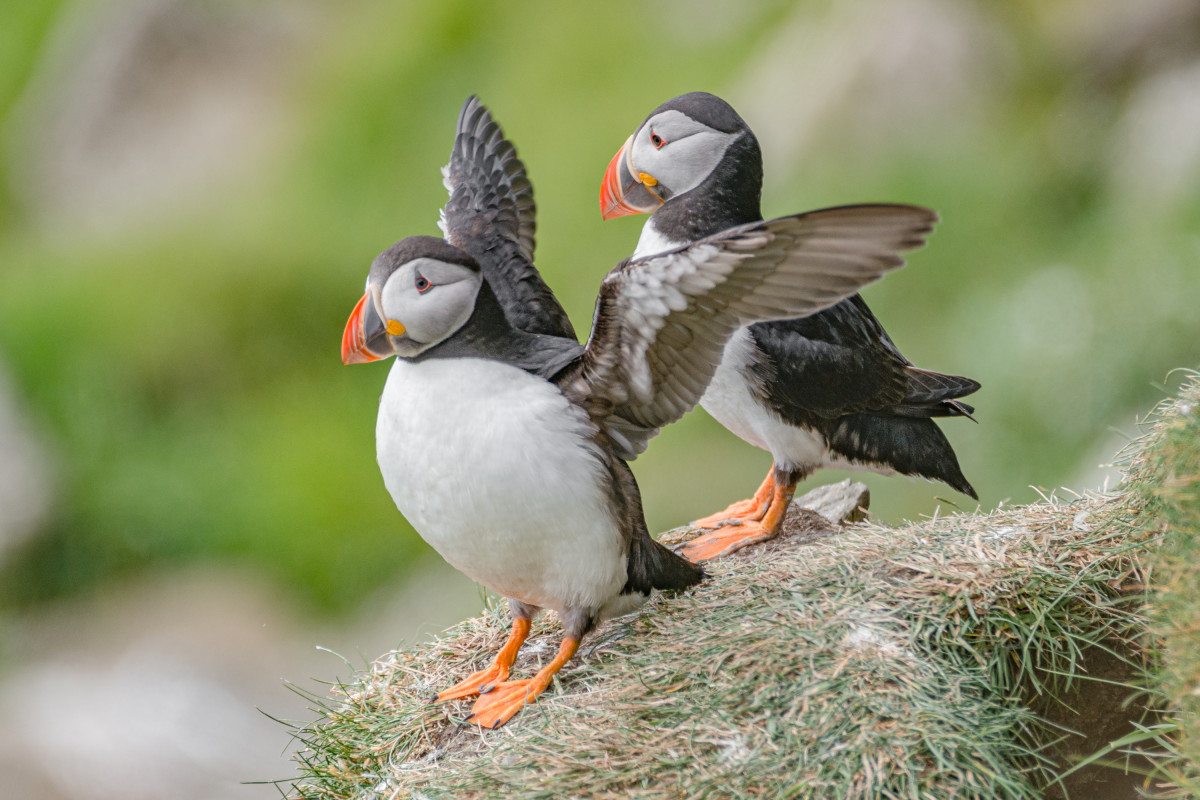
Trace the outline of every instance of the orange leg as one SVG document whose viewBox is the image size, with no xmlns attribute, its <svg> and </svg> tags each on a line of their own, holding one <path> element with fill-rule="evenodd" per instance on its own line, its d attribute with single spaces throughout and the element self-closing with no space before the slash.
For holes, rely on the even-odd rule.
<svg viewBox="0 0 1200 800">
<path fill-rule="evenodd" d="M 531 625 L 531 620 L 518 618 L 513 621 L 512 629 L 508 639 L 489 667 L 473 674 L 458 684 L 432 698 L 430 702 L 437 702 L 468 697 L 487 691 L 490 686 L 506 680 L 515 661 L 518 651 L 528 636 Z"/>
<path fill-rule="evenodd" d="M 553 677 L 577 651 L 581 641 L 570 636 L 565 636 L 556 657 L 532 678 L 524 680 L 508 681 L 497 684 L 477 700 L 467 721 L 473 721 L 486 728 L 493 729 L 503 725 L 526 705 L 534 702 L 549 686 Z"/>
<path fill-rule="evenodd" d="M 736 526 L 723 527 L 698 537 L 685 544 L 680 550 L 681 555 L 696 564 L 735 552 L 741 548 L 773 538 L 780 530 L 795 491 L 795 482 L 788 485 L 776 483 L 770 503 L 761 521 L 747 520 Z"/>
<path fill-rule="evenodd" d="M 775 490 L 774 471 L 773 465 L 752 499 L 735 502 L 725 509 L 691 523 L 692 527 L 709 528 L 718 528 L 725 525 L 739 525 L 748 520 L 757 521 L 763 519 Z"/>
</svg>

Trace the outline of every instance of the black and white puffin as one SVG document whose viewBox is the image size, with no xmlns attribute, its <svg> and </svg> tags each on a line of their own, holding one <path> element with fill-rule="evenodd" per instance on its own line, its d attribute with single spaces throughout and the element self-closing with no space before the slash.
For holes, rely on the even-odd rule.
<svg viewBox="0 0 1200 800">
<path fill-rule="evenodd" d="M 384 251 L 371 265 L 365 293 L 350 316 L 341 343 L 344 364 L 396 357 L 383 392 L 377 424 L 377 454 L 385 485 L 405 518 L 454 567 L 509 599 L 514 620 L 509 639 L 489 666 L 436 697 L 441 700 L 479 695 L 470 718 L 487 728 L 500 726 L 541 693 L 599 620 L 633 611 L 655 589 L 680 589 L 700 581 L 703 570 L 655 542 L 647 532 L 637 485 L 627 464 L 659 429 L 693 408 L 715 370 L 729 335 L 748 322 L 816 312 L 903 263 L 899 253 L 922 244 L 937 216 L 924 208 L 881 205 L 831 209 L 746 225 L 654 257 L 620 263 L 601 283 L 590 341 L 582 347 L 570 337 L 521 330 L 497 297 L 493 257 L 511 258 L 520 235 L 519 215 L 497 214 L 488 201 L 456 203 L 457 192 L 491 197 L 492 184 L 476 187 L 458 181 L 497 179 L 495 171 L 454 170 L 453 160 L 446 179 L 452 193 L 441 223 L 450 241 L 470 246 L 471 252 L 434 237 L 408 237 Z M 554 608 L 565 630 L 557 656 L 529 680 L 507 680 L 534 613 Z"/>
<path fill-rule="evenodd" d="M 861 297 L 856 294 L 813 316 L 741 327 L 730 339 L 722 361 L 699 404 L 736 436 L 773 454 L 773 466 L 755 495 L 693 524 L 717 529 L 688 543 L 682 552 L 694 561 L 711 558 L 778 534 L 797 483 L 819 468 L 865 469 L 886 474 L 902 474 L 938 480 L 978 500 L 975 490 L 963 475 L 954 451 L 933 418 L 971 415 L 974 409 L 958 400 L 978 390 L 978 381 L 918 368 L 902 355 Z M 600 202 L 603 219 L 650 212 L 632 258 L 645 258 L 762 218 L 760 205 L 763 171 L 761 152 L 754 133 L 728 103 L 710 93 L 692 92 L 666 101 L 644 120 L 611 160 L 601 185 Z"/>
</svg>

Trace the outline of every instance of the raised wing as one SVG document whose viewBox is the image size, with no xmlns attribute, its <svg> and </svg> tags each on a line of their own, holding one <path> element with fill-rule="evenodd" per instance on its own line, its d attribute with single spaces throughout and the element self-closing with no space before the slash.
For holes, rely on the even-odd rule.
<svg viewBox="0 0 1200 800">
<path fill-rule="evenodd" d="M 440 213 L 439 225 L 448 242 L 470 253 L 480 264 L 510 323 L 527 332 L 577 338 L 568 316 L 534 266 L 536 216 L 533 189 L 515 149 L 484 105 L 471 95 L 460 110 L 450 161 L 441 173 L 450 198 Z"/>
<path fill-rule="evenodd" d="M 904 262 L 899 253 L 922 245 L 938 216 L 930 210 L 906 205 L 862 205 L 827 209 L 736 227 L 679 249 L 618 266 L 603 281 L 586 352 L 571 374 L 563 375 L 559 385 L 613 435 L 625 459 L 640 453 L 658 428 L 678 419 L 698 402 L 721 359 L 726 340 L 738 327 L 756 322 L 805 316 L 830 307 Z"/>
</svg>

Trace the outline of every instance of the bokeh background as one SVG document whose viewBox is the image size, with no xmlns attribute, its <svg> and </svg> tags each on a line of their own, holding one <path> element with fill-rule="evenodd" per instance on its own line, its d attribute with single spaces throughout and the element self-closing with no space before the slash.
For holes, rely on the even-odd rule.
<svg viewBox="0 0 1200 800">
<path fill-rule="evenodd" d="M 978 425 L 955 419 L 944 425 L 985 508 L 1035 499 L 1038 491 L 1099 489 L 1118 475 L 1105 466 L 1172 382 L 1172 368 L 1200 366 L 1200 13 L 1195 0 L 860 0 L 856 2 L 386 2 L 382 0 L 9 0 L 0 6 L 0 794 L 9 799 L 274 797 L 276 788 L 238 782 L 290 778 L 288 729 L 266 717 L 311 718 L 285 680 L 312 690 L 404 641 L 431 634 L 480 607 L 480 590 L 439 562 L 397 514 L 374 467 L 374 413 L 387 366 L 341 367 L 339 335 L 375 254 L 405 234 L 433 234 L 456 113 L 468 93 L 481 95 L 527 162 L 539 205 L 538 265 L 584 332 L 601 275 L 633 248 L 643 217 L 601 223 L 596 194 L 607 160 L 654 105 L 699 88 L 724 95 L 756 130 L 765 152 L 767 216 L 856 201 L 928 204 L 944 216 L 931 245 L 865 295 L 904 352 L 920 365 L 979 378 Z M 664 433 L 636 465 L 652 529 L 669 528 L 752 492 L 770 461 L 697 412 Z M 875 514 L 888 521 L 976 508 L 942 485 L 869 476 Z"/>
</svg>

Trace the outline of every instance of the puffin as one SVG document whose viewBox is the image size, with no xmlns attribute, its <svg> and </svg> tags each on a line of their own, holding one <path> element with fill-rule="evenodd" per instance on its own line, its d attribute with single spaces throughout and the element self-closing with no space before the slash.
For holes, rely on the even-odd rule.
<svg viewBox="0 0 1200 800">
<path fill-rule="evenodd" d="M 978 494 L 963 474 L 954 451 L 934 418 L 973 417 L 974 408 L 959 400 L 981 388 L 976 380 L 920 368 L 904 357 L 860 295 L 855 294 L 815 315 L 742 326 L 731 336 L 719 366 L 699 405 L 737 437 L 772 454 L 772 466 L 754 496 L 691 524 L 713 530 L 689 542 L 681 551 L 692 560 L 708 560 L 778 535 L 797 483 L 821 468 L 868 470 L 887 475 L 902 474 L 940 481 L 977 501 Z M 761 149 L 752 130 L 728 103 L 711 93 L 693 92 L 670 99 L 648 115 L 610 161 L 600 187 L 602 219 L 649 212 L 632 258 L 647 258 L 762 219 L 760 200 L 763 176 Z"/>
<path fill-rule="evenodd" d="M 903 264 L 901 253 L 923 244 L 938 216 L 923 207 L 879 204 L 827 209 L 739 226 L 650 258 L 624 259 L 601 282 L 587 344 L 561 333 L 525 330 L 514 319 L 521 311 L 501 300 L 506 275 L 533 275 L 531 230 L 522 223 L 508 171 L 485 168 L 503 146 L 489 135 L 487 147 L 461 147 L 463 157 L 480 160 L 482 169 L 450 167 L 444 172 L 451 197 L 440 217 L 445 238 L 412 235 L 387 248 L 370 265 L 365 290 L 346 323 L 340 352 L 345 365 L 392 359 L 376 422 L 377 458 L 386 488 L 403 516 L 446 561 L 472 579 L 507 598 L 513 619 L 508 639 L 489 665 L 434 697 L 437 701 L 478 696 L 468 720 L 487 728 L 499 727 L 540 696 L 598 622 L 635 611 L 654 591 L 679 591 L 703 579 L 703 567 L 670 551 L 650 537 L 630 464 L 659 430 L 695 406 L 717 367 L 729 336 L 746 323 L 816 313 Z M 557 655 L 529 679 L 511 680 L 511 670 L 537 612 L 554 609 L 564 631 Z M 551 303 L 524 321 L 539 325 Z"/>
</svg>

